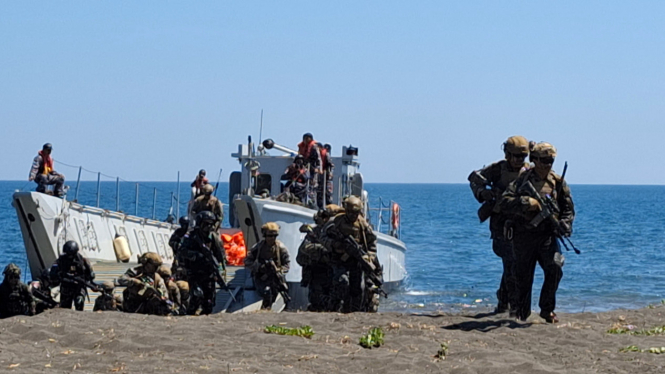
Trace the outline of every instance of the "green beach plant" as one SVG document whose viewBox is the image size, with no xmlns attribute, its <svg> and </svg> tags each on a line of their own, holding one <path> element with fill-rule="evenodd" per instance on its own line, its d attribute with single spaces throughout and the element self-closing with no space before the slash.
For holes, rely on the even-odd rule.
<svg viewBox="0 0 665 374">
<path fill-rule="evenodd" d="M 367 334 L 362 336 L 359 341 L 359 343 L 362 347 L 370 349 L 374 347 L 379 347 L 384 344 L 384 332 L 380 327 L 376 327 L 369 330 Z"/>
<path fill-rule="evenodd" d="M 269 326 L 266 326 L 264 330 L 265 333 L 271 333 L 280 335 L 297 336 L 303 337 L 309 339 L 315 334 L 311 327 L 307 325 L 296 328 L 291 328 L 273 325 Z"/>
</svg>

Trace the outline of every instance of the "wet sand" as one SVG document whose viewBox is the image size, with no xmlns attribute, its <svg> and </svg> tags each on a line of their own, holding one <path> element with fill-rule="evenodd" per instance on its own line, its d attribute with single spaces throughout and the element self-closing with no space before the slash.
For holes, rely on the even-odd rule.
<svg viewBox="0 0 665 374">
<path fill-rule="evenodd" d="M 607 330 L 617 324 L 643 330 L 665 325 L 665 306 L 659 306 L 637 310 L 620 310 L 603 313 L 560 314 L 561 322 L 555 325 L 545 324 L 536 314 L 525 323 L 514 322 L 505 315 L 470 314 L 410 315 L 389 313 L 344 315 L 327 313 L 258 313 L 239 315 L 222 314 L 200 317 L 159 317 L 107 312 L 94 313 L 54 310 L 35 317 L 16 317 L 0 321 L 0 370 L 21 373 L 45 372 L 124 373 L 158 372 L 171 373 L 418 373 L 436 372 L 457 373 L 665 373 L 665 354 L 634 352 L 620 353 L 620 348 L 635 345 L 640 348 L 665 347 L 665 335 L 644 336 L 607 334 Z M 292 327 L 310 325 L 316 334 L 311 339 L 263 333 L 264 327 L 273 324 Z M 359 337 L 375 326 L 383 327 L 385 344 L 379 348 L 365 349 L 358 345 Z M 448 349 L 445 359 L 435 357 L 442 343 L 447 343 Z"/>
</svg>

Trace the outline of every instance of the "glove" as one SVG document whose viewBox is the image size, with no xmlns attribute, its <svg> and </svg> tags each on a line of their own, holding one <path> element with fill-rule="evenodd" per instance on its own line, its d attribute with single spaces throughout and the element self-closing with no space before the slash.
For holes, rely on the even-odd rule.
<svg viewBox="0 0 665 374">
<path fill-rule="evenodd" d="M 528 200 L 528 206 L 527 211 L 540 211 L 542 208 L 538 200 L 535 199 L 531 197 L 529 197 Z"/>
<path fill-rule="evenodd" d="M 565 221 L 560 221 L 560 225 L 561 235 L 564 237 L 570 237 L 572 234 L 572 229 L 571 224 Z"/>
<path fill-rule="evenodd" d="M 480 194 L 481 199 L 483 202 L 490 201 L 494 199 L 494 195 L 491 190 L 485 189 Z"/>
</svg>

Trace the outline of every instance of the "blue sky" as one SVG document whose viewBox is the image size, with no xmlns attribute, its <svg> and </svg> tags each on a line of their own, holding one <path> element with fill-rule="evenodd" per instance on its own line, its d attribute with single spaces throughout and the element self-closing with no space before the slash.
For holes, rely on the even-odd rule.
<svg viewBox="0 0 665 374">
<path fill-rule="evenodd" d="M 464 182 L 470 171 L 502 158 L 501 143 L 510 135 L 521 134 L 536 141 L 550 141 L 560 150 L 555 170 L 568 160 L 570 183 L 630 184 L 665 184 L 662 143 L 665 138 L 665 2 L 563 1 L 552 2 L 338 1 L 239 1 L 183 2 L 87 1 L 83 2 L 4 2 L 0 4 L 0 120 L 0 179 L 26 179 L 32 158 L 44 142 L 53 142 L 55 159 L 131 180 L 174 180 L 178 170 L 186 180 L 205 167 L 215 179 L 220 167 L 226 175 L 239 166 L 229 155 L 251 134 L 258 139 L 260 111 L 264 110 L 264 137 L 294 147 L 304 132 L 312 132 L 318 140 L 332 143 L 336 155 L 344 144 L 358 145 L 366 182 Z M 76 170 L 59 167 L 72 180 Z"/>
</svg>

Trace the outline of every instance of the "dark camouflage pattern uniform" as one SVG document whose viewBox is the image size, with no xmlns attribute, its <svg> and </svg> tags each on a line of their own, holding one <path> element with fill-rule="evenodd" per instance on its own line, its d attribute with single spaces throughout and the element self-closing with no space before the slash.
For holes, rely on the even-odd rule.
<svg viewBox="0 0 665 374">
<path fill-rule="evenodd" d="M 532 287 L 536 263 L 540 265 L 544 272 L 544 281 L 541 291 L 539 305 L 542 315 L 546 315 L 554 311 L 556 304 L 556 292 L 562 276 L 563 257 L 556 239 L 554 228 L 549 221 L 545 220 L 533 229 L 527 225 L 539 213 L 528 211 L 529 205 L 528 193 L 521 188 L 527 181 L 531 182 L 541 197 L 549 195 L 558 206 L 559 212 L 558 219 L 572 227 L 575 214 L 573 202 L 569 187 L 559 176 L 551 170 L 546 179 L 541 179 L 533 169 L 522 173 L 506 190 L 500 203 L 502 211 L 510 215 L 513 222 L 513 246 L 516 259 L 514 270 L 514 274 L 516 281 L 516 316 L 524 321 L 531 314 L 531 303 Z"/>
<path fill-rule="evenodd" d="M 250 250 L 247 255 L 244 262 L 245 266 L 249 268 L 252 274 L 257 293 L 264 299 L 263 308 L 268 308 L 273 304 L 277 297 L 278 293 L 277 289 L 272 284 L 272 280 L 268 279 L 268 275 L 265 270 L 265 262 L 271 260 L 275 263 L 278 272 L 285 274 L 289 271 L 290 265 L 290 258 L 288 250 L 278 239 L 273 246 L 268 246 L 265 239 L 255 244 Z"/>
<path fill-rule="evenodd" d="M 498 301 L 497 311 L 502 311 L 508 308 L 512 298 L 516 296 L 514 288 L 513 270 L 515 259 L 512 248 L 512 243 L 504 238 L 504 224 L 507 218 L 505 214 L 502 214 L 498 201 L 510 184 L 517 179 L 520 169 L 514 170 L 507 160 L 501 160 L 483 168 L 477 171 L 481 175 L 489 182 L 491 190 L 494 200 L 487 202 L 481 197 L 481 193 L 488 188 L 475 178 L 473 173 L 469 176 L 470 186 L 474 196 L 478 202 L 493 204 L 493 209 L 490 218 L 489 226 L 492 240 L 492 249 L 495 254 L 502 259 L 503 271 L 499 288 L 496 293 Z M 528 168 L 528 164 L 524 164 L 523 169 Z"/>
<path fill-rule="evenodd" d="M 222 267 L 226 262 L 225 252 L 219 236 L 215 231 L 204 237 L 197 228 L 184 237 L 181 248 L 184 260 L 184 266 L 186 270 L 190 299 L 187 314 L 194 315 L 201 306 L 201 314 L 211 314 L 216 301 L 216 288 L 215 275 L 212 269 L 214 263 L 206 257 L 204 251 L 210 251 Z"/>
<path fill-rule="evenodd" d="M 366 281 L 358 260 L 351 257 L 346 253 L 344 242 L 341 238 L 352 236 L 368 253 L 371 261 L 378 265 L 376 254 L 376 237 L 367 221 L 360 215 L 355 222 L 351 222 L 346 214 L 339 214 L 332 220 L 330 225 L 326 225 L 322 241 L 331 252 L 331 263 L 333 275 L 332 281 L 331 304 L 334 311 L 348 312 L 363 311 L 374 311 L 379 305 L 368 305 L 368 299 L 378 303 L 378 298 L 366 293 Z"/>
<path fill-rule="evenodd" d="M 84 280 L 90 282 L 94 280 L 95 276 L 90 262 L 79 253 L 72 256 L 65 254 L 60 255 L 56 261 L 57 263 L 58 278 L 60 281 L 60 308 L 71 309 L 73 303 L 76 310 L 81 311 L 84 309 L 85 298 L 87 294 L 87 290 L 85 285 L 78 284 L 70 280 L 71 277 L 79 277 Z"/>
<path fill-rule="evenodd" d="M 0 318 L 6 318 L 18 315 L 34 315 L 36 308 L 36 303 L 27 285 L 19 281 L 13 285 L 6 279 L 0 284 Z"/>
</svg>

